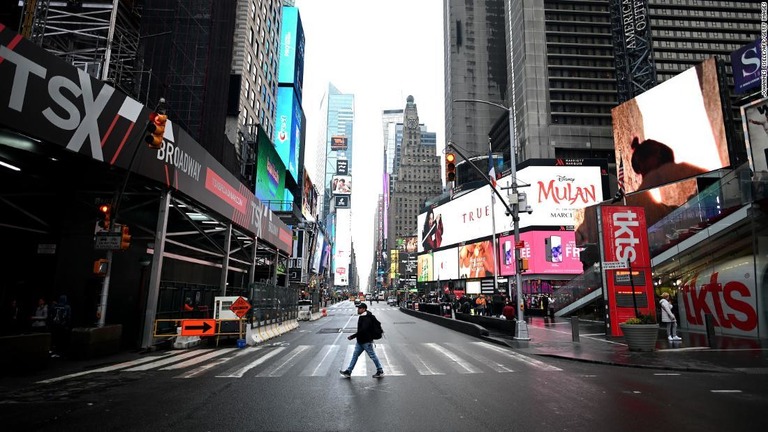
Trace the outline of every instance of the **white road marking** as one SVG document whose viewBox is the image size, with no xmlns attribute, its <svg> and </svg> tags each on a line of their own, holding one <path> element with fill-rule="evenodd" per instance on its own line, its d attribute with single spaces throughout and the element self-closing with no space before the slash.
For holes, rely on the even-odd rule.
<svg viewBox="0 0 768 432">
<path fill-rule="evenodd" d="M 458 372 L 462 374 L 469 374 L 480 373 L 481 371 L 475 367 L 470 363 L 457 356 L 457 355 L 441 346 L 436 343 L 427 343 L 426 345 L 431 348 L 448 358 L 451 362 L 451 363 Z"/>
<path fill-rule="evenodd" d="M 442 372 L 433 365 L 428 364 L 423 358 L 416 353 L 410 350 L 406 344 L 404 347 L 404 353 L 409 360 L 414 366 L 417 370 L 420 375 L 444 375 L 444 373 Z"/>
<path fill-rule="evenodd" d="M 386 376 L 404 376 L 405 374 L 400 364 L 392 360 L 390 356 L 388 351 L 389 345 L 385 344 L 379 344 L 376 346 L 377 354 L 381 362 L 385 372 Z"/>
<path fill-rule="evenodd" d="M 160 370 L 173 370 L 186 368 L 196 364 L 200 363 L 227 353 L 238 348 L 228 348 L 214 351 L 204 355 L 176 364 L 161 368 Z"/>
<path fill-rule="evenodd" d="M 730 390 L 725 389 L 721 390 L 710 390 L 710 392 L 715 393 L 742 393 L 742 391 L 740 390 Z"/>
<path fill-rule="evenodd" d="M 266 361 L 272 357 L 278 354 L 286 348 L 282 347 L 278 347 L 268 353 L 245 366 L 231 373 L 224 375 L 217 375 L 216 378 L 240 378 L 248 371 L 253 368 L 258 366 Z"/>
<path fill-rule="evenodd" d="M 325 345 L 323 349 L 311 360 L 307 369 L 301 373 L 301 376 L 323 376 L 327 374 L 332 364 L 333 359 L 341 346 L 333 344 L 335 345 Z"/>
<path fill-rule="evenodd" d="M 474 342 L 472 343 L 502 354 L 519 361 L 523 362 L 539 369 L 551 371 L 562 371 L 562 369 L 556 367 L 518 353 L 506 348 L 499 347 L 486 342 Z"/>
<path fill-rule="evenodd" d="M 86 375 L 94 373 L 108 372 L 121 369 L 128 367 L 155 361 L 162 358 L 179 354 L 184 351 L 174 351 L 166 354 L 146 357 L 105 367 L 95 369 L 66 375 L 36 382 L 39 384 L 47 384 Z"/>
<path fill-rule="evenodd" d="M 299 345 L 282 359 L 284 361 L 276 363 L 257 375 L 257 377 L 279 377 L 286 373 L 310 347 L 307 345 Z"/>
<path fill-rule="evenodd" d="M 679 376 L 682 374 L 678 373 L 654 373 L 655 376 Z"/>
<path fill-rule="evenodd" d="M 120 372 L 126 372 L 145 371 L 151 369 L 158 368 L 177 361 L 209 352 L 211 349 L 196 349 L 179 355 L 168 358 L 165 358 L 152 363 L 149 363 L 123 370 Z"/>
<path fill-rule="evenodd" d="M 197 368 L 175 377 L 173 378 L 191 378 L 199 375 L 214 367 L 225 363 L 235 358 L 245 355 L 251 354 L 257 351 L 262 349 L 264 347 L 252 347 L 254 348 L 244 349 L 230 357 L 218 359 L 209 364 L 202 365 Z"/>
<path fill-rule="evenodd" d="M 482 364 L 489 367 L 495 371 L 499 373 L 510 373 L 515 371 L 502 364 L 489 359 L 486 357 L 480 354 L 470 350 L 466 350 L 464 354 L 469 356 L 476 360 Z M 465 350 L 465 347 L 462 345 L 454 343 L 448 343 L 446 344 L 456 350 L 460 351 Z"/>
</svg>

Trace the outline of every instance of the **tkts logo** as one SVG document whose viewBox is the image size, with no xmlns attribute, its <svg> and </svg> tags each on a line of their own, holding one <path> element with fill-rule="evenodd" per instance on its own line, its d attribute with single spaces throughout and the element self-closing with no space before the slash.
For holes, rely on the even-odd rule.
<svg viewBox="0 0 768 432">
<path fill-rule="evenodd" d="M 645 267 L 650 265 L 647 249 L 647 241 L 646 226 L 643 209 L 638 207 L 623 207 L 603 206 L 601 208 L 603 223 L 603 230 L 605 239 L 604 246 L 607 261 L 631 262 L 631 264 Z"/>
</svg>

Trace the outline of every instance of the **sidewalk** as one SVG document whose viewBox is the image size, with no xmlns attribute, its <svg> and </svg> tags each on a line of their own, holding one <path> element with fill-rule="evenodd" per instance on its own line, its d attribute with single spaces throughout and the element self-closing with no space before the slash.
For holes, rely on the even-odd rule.
<svg viewBox="0 0 768 432">
<path fill-rule="evenodd" d="M 768 374 L 768 345 L 757 340 L 720 336 L 715 336 L 715 346 L 710 348 L 705 334 L 677 331 L 683 340 L 679 342 L 667 342 L 665 329 L 660 328 L 655 352 L 630 352 L 622 338 L 606 338 L 603 323 L 591 321 L 580 321 L 578 326 L 579 334 L 578 342 L 572 341 L 572 324 L 570 319 L 560 318 L 528 317 L 528 330 L 530 341 L 515 340 L 512 335 L 490 330 L 489 341 L 506 345 L 526 354 L 560 358 L 572 360 L 621 366 L 652 368 L 681 371 L 697 371 L 739 373 Z"/>
</svg>

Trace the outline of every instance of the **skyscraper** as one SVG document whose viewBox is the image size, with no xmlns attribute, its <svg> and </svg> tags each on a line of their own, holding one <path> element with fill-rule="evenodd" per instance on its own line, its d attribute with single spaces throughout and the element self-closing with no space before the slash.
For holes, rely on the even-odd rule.
<svg viewBox="0 0 768 432">
<path fill-rule="evenodd" d="M 328 215 L 331 211 L 332 207 L 331 203 L 333 194 L 329 187 L 336 172 L 338 160 L 346 160 L 348 172 L 352 173 L 353 126 L 354 120 L 354 95 L 341 93 L 336 87 L 329 83 L 328 91 L 325 97 L 327 101 L 325 141 L 320 143 L 322 148 L 318 150 L 319 160 L 324 158 L 324 166 L 318 167 L 317 174 L 323 176 L 323 181 L 318 187 L 318 194 L 323 197 L 323 208 L 321 219 Z M 337 140 L 338 145 L 334 144 L 334 138 L 344 138 L 345 145 L 340 144 L 341 140 Z"/>
<path fill-rule="evenodd" d="M 400 161 L 396 166 L 389 206 L 387 242 L 389 250 L 393 249 L 397 238 L 402 238 L 415 235 L 417 231 L 417 218 L 427 200 L 441 194 L 442 186 L 440 164 L 441 158 L 436 155 L 435 141 L 429 140 L 422 141 L 422 129 L 419 123 L 417 107 L 412 96 L 408 96 L 404 113 L 401 156 Z"/>
</svg>

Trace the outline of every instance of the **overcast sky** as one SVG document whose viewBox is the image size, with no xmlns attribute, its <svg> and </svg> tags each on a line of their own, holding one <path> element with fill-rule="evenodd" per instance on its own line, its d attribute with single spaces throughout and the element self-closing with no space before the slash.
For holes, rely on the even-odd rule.
<svg viewBox="0 0 768 432">
<path fill-rule="evenodd" d="M 374 220 L 378 194 L 382 193 L 383 138 L 382 111 L 388 109 L 404 109 L 408 95 L 413 95 L 418 109 L 420 120 L 431 131 L 437 133 L 437 152 L 441 153 L 444 140 L 443 69 L 443 47 L 442 0 L 394 0 L 380 1 L 342 0 L 297 0 L 306 40 L 305 52 L 304 87 L 302 106 L 307 117 L 306 159 L 305 166 L 316 184 L 322 177 L 314 171 L 318 132 L 322 114 L 318 107 L 330 82 L 342 92 L 355 95 L 355 113 L 353 159 L 352 235 L 357 257 L 361 287 L 364 292 L 373 259 Z"/>
</svg>

